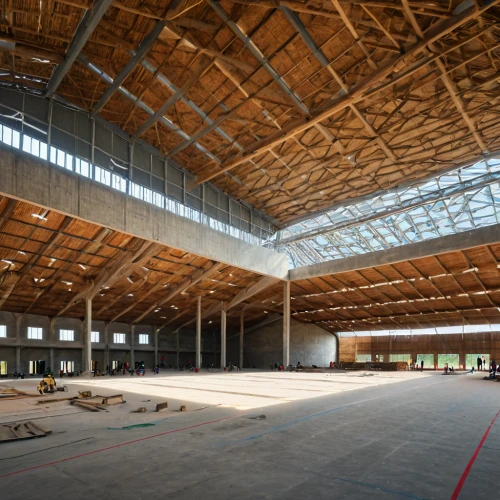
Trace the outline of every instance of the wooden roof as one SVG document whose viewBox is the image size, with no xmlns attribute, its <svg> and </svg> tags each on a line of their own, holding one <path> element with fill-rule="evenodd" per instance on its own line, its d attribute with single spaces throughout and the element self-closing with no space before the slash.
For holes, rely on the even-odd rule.
<svg viewBox="0 0 500 500">
<path fill-rule="evenodd" d="M 494 244 L 391 264 L 381 265 L 371 268 L 341 273 L 292 282 L 293 307 L 297 312 L 293 317 L 299 320 L 317 323 L 332 331 L 358 331 L 398 329 L 490 324 L 500 324 L 500 274 L 499 270 L 500 244 Z"/>
<path fill-rule="evenodd" d="M 98 320 L 150 324 L 175 328 L 194 325 L 198 297 L 202 298 L 204 328 L 219 328 L 222 302 L 227 309 L 228 328 L 238 332 L 240 316 L 244 312 L 246 329 L 282 313 L 283 284 L 279 281 L 138 238 L 3 196 L 0 200 L 0 309 L 12 312 L 83 318 L 85 307 L 84 296 L 93 295 L 93 317 Z M 291 282 L 291 316 L 300 322 L 314 323 L 332 332 L 488 324 L 500 324 L 500 243 L 369 268 Z"/>
<path fill-rule="evenodd" d="M 0 309 L 13 312 L 38 314 L 53 317 L 58 315 L 81 318 L 85 315 L 85 295 L 93 295 L 93 318 L 97 320 L 152 324 L 176 328 L 193 321 L 196 315 L 197 297 L 202 296 L 202 310 L 207 321 L 220 322 L 221 303 L 233 304 L 252 286 L 259 282 L 264 287 L 275 281 L 252 272 L 211 261 L 201 257 L 137 238 L 52 211 L 48 211 L 28 203 L 2 197 L 0 201 Z M 227 311 L 228 324 L 239 325 L 239 315 L 243 310 L 249 326 L 266 318 L 267 304 L 254 298 L 251 302 L 242 300 Z M 269 302 L 270 311 L 279 310 Z"/>
<path fill-rule="evenodd" d="M 110 85 L 77 56 L 55 92 L 84 110 L 97 111 L 106 119 L 155 146 L 198 177 L 198 182 L 210 180 L 234 198 L 244 200 L 283 223 L 347 199 L 406 182 L 500 150 L 498 47 L 500 37 L 498 0 L 486 2 L 386 0 L 322 0 L 301 2 L 293 0 L 174 0 L 170 3 L 157 0 L 111 0 L 79 54 L 155 112 L 159 111 L 192 139 L 188 140 L 161 121 L 150 122 L 151 115 L 118 90 L 106 95 Z M 55 66 L 63 67 L 74 52 L 71 43 L 83 17 L 92 15 L 90 0 L 11 0 L 1 5 L 1 83 L 26 90 L 50 88 Z M 143 61 L 133 59 L 162 22 L 159 35 L 144 52 Z M 204 148 L 218 159 L 219 164 L 208 157 Z"/>
</svg>

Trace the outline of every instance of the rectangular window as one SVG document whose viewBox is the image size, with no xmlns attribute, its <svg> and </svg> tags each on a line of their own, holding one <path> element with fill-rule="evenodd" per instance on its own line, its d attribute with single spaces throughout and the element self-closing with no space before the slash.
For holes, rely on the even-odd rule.
<svg viewBox="0 0 500 500">
<path fill-rule="evenodd" d="M 112 360 L 112 369 L 113 369 L 117 370 L 119 366 L 119 361 L 114 360 L 113 362 Z"/>
<path fill-rule="evenodd" d="M 7 362 L 5 361 L 0 361 L 0 375 L 7 375 Z"/>
<path fill-rule="evenodd" d="M 77 158 L 75 158 L 75 171 L 82 176 L 90 178 L 91 176 L 91 166 L 87 161 Z"/>
<path fill-rule="evenodd" d="M 61 361 L 60 366 L 60 370 L 64 373 L 74 373 L 74 362 L 72 361 Z"/>
<path fill-rule="evenodd" d="M 63 341 L 74 341 L 74 331 L 72 330 L 60 330 L 60 340 Z"/>
<path fill-rule="evenodd" d="M 458 368 L 459 366 L 459 355 L 457 354 L 438 354 L 438 368 L 444 368 L 444 367 L 447 362 L 450 369 L 451 367 Z"/>
<path fill-rule="evenodd" d="M 139 337 L 139 344 L 149 344 L 149 335 L 147 334 L 140 334 Z"/>
<path fill-rule="evenodd" d="M 356 354 L 356 362 L 371 362 L 371 354 Z"/>
<path fill-rule="evenodd" d="M 390 354 L 390 362 L 405 362 L 409 363 L 411 358 L 411 354 Z"/>
<path fill-rule="evenodd" d="M 117 344 L 125 344 L 126 342 L 126 335 L 123 333 L 114 333 L 114 343 Z"/>
<path fill-rule="evenodd" d="M 424 368 L 430 368 L 434 369 L 434 354 L 419 354 L 418 353 L 416 362 L 419 367 L 421 365 L 421 361 L 424 361 Z"/>
<path fill-rule="evenodd" d="M 7 330 L 6 325 L 0 325 L 0 338 L 6 338 L 7 336 Z"/>
<path fill-rule="evenodd" d="M 42 328 L 32 327 L 28 327 L 28 339 L 35 339 L 40 340 L 43 338 L 42 335 Z"/>
<path fill-rule="evenodd" d="M 91 342 L 94 343 L 99 343 L 99 332 L 97 331 L 92 331 L 91 334 Z"/>
<path fill-rule="evenodd" d="M 465 368 L 468 369 L 474 367 L 476 370 L 478 367 L 477 358 L 479 357 L 482 361 L 482 356 L 484 355 L 486 364 L 486 368 L 489 368 L 490 364 L 490 356 L 489 354 L 466 354 L 465 359 L 465 364 L 466 364 Z"/>
</svg>

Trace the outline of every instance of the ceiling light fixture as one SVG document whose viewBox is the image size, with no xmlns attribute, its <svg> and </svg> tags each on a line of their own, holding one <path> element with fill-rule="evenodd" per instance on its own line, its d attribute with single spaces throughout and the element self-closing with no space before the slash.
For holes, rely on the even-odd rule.
<svg viewBox="0 0 500 500">
<path fill-rule="evenodd" d="M 40 219 L 41 220 L 47 220 L 47 218 L 38 214 L 33 213 L 33 214 L 30 215 L 33 217 L 35 217 Z"/>
<path fill-rule="evenodd" d="M 127 277 L 127 280 L 131 283 L 133 283 L 133 280 L 129 277 Z"/>
<path fill-rule="evenodd" d="M 84 270 L 86 270 L 86 267 L 84 265 L 80 264 L 77 264 Z"/>
</svg>

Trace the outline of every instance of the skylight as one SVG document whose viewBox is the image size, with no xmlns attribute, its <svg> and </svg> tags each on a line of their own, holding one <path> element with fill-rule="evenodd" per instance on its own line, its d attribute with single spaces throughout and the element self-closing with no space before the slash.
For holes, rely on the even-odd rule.
<svg viewBox="0 0 500 500">
<path fill-rule="evenodd" d="M 278 251 L 287 253 L 292 267 L 298 267 L 324 261 L 333 260 L 418 242 L 500 223 L 500 159 L 491 159 L 445 173 L 432 179 L 394 189 L 352 204 L 345 204 L 279 231 L 274 244 Z"/>
</svg>

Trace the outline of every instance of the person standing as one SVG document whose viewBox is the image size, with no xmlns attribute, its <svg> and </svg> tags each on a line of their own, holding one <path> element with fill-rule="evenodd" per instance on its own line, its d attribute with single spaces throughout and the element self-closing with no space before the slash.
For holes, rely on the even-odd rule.
<svg viewBox="0 0 500 500">
<path fill-rule="evenodd" d="M 484 354 L 482 357 L 482 364 L 483 370 L 486 370 L 486 362 Z"/>
<path fill-rule="evenodd" d="M 421 366 L 421 372 L 423 372 L 424 362 L 424 360 L 422 359 L 420 364 Z"/>
<path fill-rule="evenodd" d="M 477 361 L 477 367 L 478 371 L 480 371 L 482 367 L 482 360 L 480 356 L 478 356 Z"/>
</svg>

